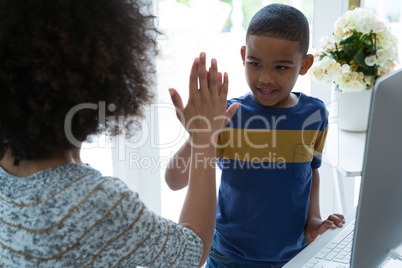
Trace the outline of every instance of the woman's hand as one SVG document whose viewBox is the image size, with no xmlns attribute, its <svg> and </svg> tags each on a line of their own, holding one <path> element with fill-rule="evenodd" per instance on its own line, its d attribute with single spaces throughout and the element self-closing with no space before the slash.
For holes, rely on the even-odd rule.
<svg viewBox="0 0 402 268">
<path fill-rule="evenodd" d="M 236 111 L 238 105 L 233 105 L 226 111 L 227 104 L 226 103 L 228 91 L 228 73 L 222 74 L 218 72 L 217 61 L 214 59 L 211 60 L 211 66 L 207 72 L 206 67 L 206 57 L 205 53 L 201 53 L 199 57 L 194 60 L 190 75 L 189 88 L 189 98 L 186 107 L 184 107 L 179 93 L 175 89 L 170 89 L 172 101 L 176 108 L 177 116 L 185 128 L 192 137 L 197 136 L 212 139 L 216 138 L 219 133 L 224 126 L 230 119 Z"/>
</svg>

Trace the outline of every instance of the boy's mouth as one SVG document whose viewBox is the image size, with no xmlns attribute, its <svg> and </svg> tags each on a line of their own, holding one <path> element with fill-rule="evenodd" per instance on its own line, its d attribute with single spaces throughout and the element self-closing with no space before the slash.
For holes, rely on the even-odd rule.
<svg viewBox="0 0 402 268">
<path fill-rule="evenodd" d="M 271 98 L 275 97 L 278 92 L 278 90 L 268 89 L 261 88 L 257 88 L 260 93 L 260 96 L 265 99 L 270 98 Z"/>
</svg>

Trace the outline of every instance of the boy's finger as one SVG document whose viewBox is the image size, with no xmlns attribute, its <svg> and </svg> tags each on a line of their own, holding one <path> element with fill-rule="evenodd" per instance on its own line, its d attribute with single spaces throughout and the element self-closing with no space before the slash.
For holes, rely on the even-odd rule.
<svg viewBox="0 0 402 268">
<path fill-rule="evenodd" d="M 336 225 L 334 224 L 335 223 L 329 220 L 324 220 L 326 221 L 323 221 L 320 227 L 320 229 L 322 228 L 325 230 L 322 233 L 329 228 L 334 229 L 336 228 Z"/>
<path fill-rule="evenodd" d="M 338 217 L 343 223 L 345 223 L 345 219 L 344 215 L 340 214 L 332 214 Z"/>
<path fill-rule="evenodd" d="M 236 112 L 236 111 L 239 106 L 238 102 L 233 104 L 229 105 L 231 106 L 227 109 L 225 116 L 226 116 L 226 119 L 224 123 L 225 127 L 228 124 Z"/>
<path fill-rule="evenodd" d="M 338 214 L 333 214 L 328 217 L 328 220 L 332 222 L 338 226 L 341 227 L 343 227 L 343 223 L 345 222 L 342 215 Z"/>
</svg>

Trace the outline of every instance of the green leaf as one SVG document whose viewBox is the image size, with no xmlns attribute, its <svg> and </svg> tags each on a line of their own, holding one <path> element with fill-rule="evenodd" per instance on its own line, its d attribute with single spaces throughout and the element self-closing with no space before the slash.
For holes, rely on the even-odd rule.
<svg viewBox="0 0 402 268">
<path fill-rule="evenodd" d="M 356 44 L 354 43 L 346 43 L 344 46 L 344 50 L 345 54 L 354 54 L 354 53 L 356 50 Z"/>
<path fill-rule="evenodd" d="M 355 42 L 355 36 L 353 33 L 345 37 L 340 41 L 340 45 L 342 45 Z"/>
<path fill-rule="evenodd" d="M 359 64 L 364 64 L 365 55 L 364 54 L 363 50 L 358 50 L 360 51 L 357 51 L 354 57 L 355 62 Z"/>
</svg>

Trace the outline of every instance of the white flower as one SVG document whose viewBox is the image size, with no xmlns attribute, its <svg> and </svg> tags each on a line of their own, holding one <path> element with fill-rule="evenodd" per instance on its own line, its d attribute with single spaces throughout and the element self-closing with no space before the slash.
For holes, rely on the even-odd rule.
<svg viewBox="0 0 402 268">
<path fill-rule="evenodd" d="M 336 60 L 334 63 L 334 60 L 326 56 L 321 60 L 320 64 L 321 68 L 326 70 L 330 68 L 330 66 L 334 64 L 335 62 L 336 64 Z"/>
<path fill-rule="evenodd" d="M 315 81 L 323 83 L 328 84 L 335 80 L 337 76 L 341 75 L 341 68 L 340 64 L 335 61 L 335 60 L 328 57 L 324 57 L 321 61 L 315 61 L 313 65 L 310 69 L 309 72 L 309 76 Z"/>
<path fill-rule="evenodd" d="M 321 83 L 327 84 L 331 83 L 331 80 L 327 74 L 320 68 L 319 64 L 316 64 L 311 67 L 309 71 L 309 76 L 314 80 Z"/>
<path fill-rule="evenodd" d="M 336 29 L 338 27 L 345 28 L 349 30 L 356 30 L 366 34 L 370 33 L 374 26 L 377 21 L 377 20 L 373 13 L 369 11 L 362 8 L 357 8 L 351 11 L 347 11 L 344 16 L 340 17 L 336 22 L 335 25 Z"/>
<path fill-rule="evenodd" d="M 342 72 L 345 73 L 349 73 L 350 71 L 350 66 L 347 64 L 343 64 L 342 67 Z"/>
<path fill-rule="evenodd" d="M 354 92 L 361 91 L 365 89 L 366 89 L 366 85 L 359 74 L 355 72 L 353 72 L 349 74 L 347 73 L 343 73 L 343 75 L 336 81 L 335 81 L 339 87 L 341 91 L 346 92 Z"/>
<path fill-rule="evenodd" d="M 319 43 L 324 44 L 328 43 L 329 41 L 328 40 L 328 36 L 326 35 L 324 36 L 323 36 L 319 39 Z"/>
<path fill-rule="evenodd" d="M 339 43 L 342 39 L 343 32 L 342 28 L 338 27 L 337 27 L 333 35 L 334 41 L 335 43 Z"/>
<path fill-rule="evenodd" d="M 318 53 L 315 57 L 315 61 L 309 72 L 311 78 L 322 83 L 335 83 L 344 92 L 359 91 L 372 88 L 375 79 L 389 73 L 395 66 L 398 61 L 398 40 L 385 25 L 377 19 L 373 13 L 362 8 L 357 8 L 351 11 L 348 11 L 335 21 L 335 29 L 333 35 L 333 41 L 330 41 L 326 35 L 320 39 L 320 46 Z M 363 57 L 355 57 L 356 53 L 363 53 Z M 351 45 L 351 42 L 355 42 L 356 46 Z"/>
<path fill-rule="evenodd" d="M 374 25 L 373 24 L 374 21 L 370 17 L 366 15 L 366 16 L 359 17 L 356 22 L 356 30 L 361 32 L 364 34 L 369 34 L 371 31 Z"/>
<path fill-rule="evenodd" d="M 389 57 L 389 56 L 386 50 L 382 49 L 379 49 L 376 53 L 378 65 L 382 66 L 383 68 L 386 63 Z"/>
<path fill-rule="evenodd" d="M 321 63 L 322 62 L 317 62 L 313 64 L 313 65 L 309 70 L 309 75 L 313 80 L 326 84 L 331 83 L 331 79 L 329 75 L 328 74 L 326 69 L 322 68 Z"/>
<path fill-rule="evenodd" d="M 387 61 L 384 65 L 385 66 L 379 66 L 377 74 L 378 76 L 382 76 L 387 74 L 395 68 L 396 66 L 395 62 L 391 61 Z"/>
<path fill-rule="evenodd" d="M 387 30 L 387 28 L 386 28 L 384 23 L 378 21 L 378 22 L 375 23 L 373 28 L 373 32 L 377 34 L 382 34 L 386 32 Z"/>
<path fill-rule="evenodd" d="M 355 29 L 356 23 L 357 17 L 358 19 L 358 14 L 356 12 L 348 11 L 345 14 L 346 23 L 345 23 L 344 27 L 348 28 L 349 29 Z M 357 11 L 356 9 L 355 11 Z"/>
<path fill-rule="evenodd" d="M 398 45 L 398 39 L 393 34 L 389 32 L 388 37 L 389 42 L 390 46 L 395 47 L 399 46 Z"/>
<path fill-rule="evenodd" d="M 340 19 L 339 17 L 335 23 L 335 28 L 339 28 L 341 29 L 346 25 L 347 21 L 345 14 L 344 16 L 341 16 Z"/>
<path fill-rule="evenodd" d="M 345 70 L 350 70 L 350 68 L 347 64 L 347 66 L 342 66 L 342 71 L 341 75 L 337 77 L 334 81 L 338 86 L 341 91 L 346 92 L 360 91 L 366 89 L 370 81 L 366 79 L 365 75 L 361 72 L 347 71 Z M 366 78 L 369 79 L 371 78 Z"/>
<path fill-rule="evenodd" d="M 366 65 L 370 66 L 374 66 L 377 62 L 377 59 L 375 55 L 371 55 L 373 56 L 366 57 L 365 60 Z"/>
<path fill-rule="evenodd" d="M 320 47 L 319 46 L 320 52 L 330 50 L 332 49 L 332 43 L 328 40 L 328 36 L 324 36 L 319 39 Z"/>
</svg>

